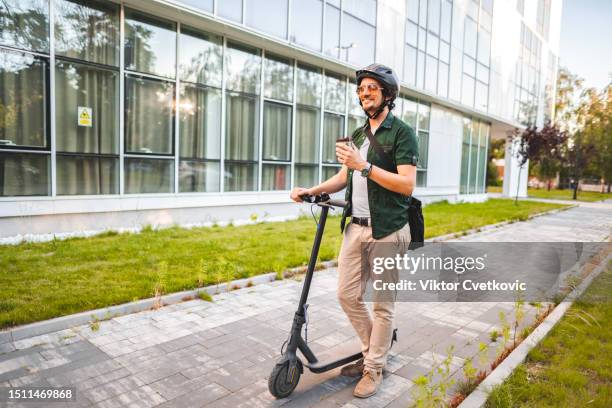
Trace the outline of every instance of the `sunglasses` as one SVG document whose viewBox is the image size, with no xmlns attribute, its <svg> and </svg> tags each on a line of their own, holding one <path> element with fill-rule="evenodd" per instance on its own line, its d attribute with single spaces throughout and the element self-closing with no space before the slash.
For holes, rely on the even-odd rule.
<svg viewBox="0 0 612 408">
<path fill-rule="evenodd" d="M 375 84 L 371 83 L 364 86 L 363 85 L 356 88 L 356 91 L 357 95 L 360 95 L 365 92 L 366 88 L 369 92 L 374 92 L 380 89 L 381 91 L 383 88 Z"/>
</svg>

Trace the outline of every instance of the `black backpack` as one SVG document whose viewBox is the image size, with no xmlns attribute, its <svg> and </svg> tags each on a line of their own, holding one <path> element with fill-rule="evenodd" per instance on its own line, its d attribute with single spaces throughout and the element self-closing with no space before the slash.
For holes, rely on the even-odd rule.
<svg viewBox="0 0 612 408">
<path fill-rule="evenodd" d="M 409 214 L 409 224 L 411 236 L 411 242 L 408 249 L 413 250 L 424 246 L 424 219 L 422 211 L 422 202 L 418 199 L 410 195 L 409 200 L 408 216 Z M 394 162 L 384 151 L 380 143 L 376 140 L 368 126 L 365 127 L 365 132 L 371 144 L 381 159 L 385 160 L 389 164 Z"/>
</svg>

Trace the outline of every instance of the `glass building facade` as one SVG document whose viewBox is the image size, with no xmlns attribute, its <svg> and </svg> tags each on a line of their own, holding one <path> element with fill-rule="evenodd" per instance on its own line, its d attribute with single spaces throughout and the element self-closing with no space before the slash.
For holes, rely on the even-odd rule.
<svg viewBox="0 0 612 408">
<path fill-rule="evenodd" d="M 335 140 L 352 132 L 366 120 L 355 93 L 354 69 L 378 61 L 394 67 L 403 85 L 393 113 L 414 128 L 419 140 L 418 187 L 425 193 L 438 185 L 454 187 L 457 194 L 483 194 L 488 144 L 497 126 L 515 127 L 552 118 L 558 49 L 551 45 L 555 41 L 560 0 L 405 0 L 394 2 L 379 0 L 184 0 L 123 2 L 106 0 L 4 0 L 0 8 L 0 200 L 34 197 L 72 197 L 185 196 L 233 193 L 286 192 L 295 186 L 311 186 L 335 174 L 341 168 L 335 157 Z M 438 179 L 445 162 L 438 157 L 443 122 L 450 115 L 458 120 L 452 135 L 461 147 L 453 153 L 461 162 L 444 183 Z"/>
</svg>

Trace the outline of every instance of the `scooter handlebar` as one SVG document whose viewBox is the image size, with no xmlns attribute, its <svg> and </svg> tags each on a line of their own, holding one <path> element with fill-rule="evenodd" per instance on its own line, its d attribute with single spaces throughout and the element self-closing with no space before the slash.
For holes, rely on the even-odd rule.
<svg viewBox="0 0 612 408">
<path fill-rule="evenodd" d="M 333 200 L 331 199 L 326 203 L 332 206 L 337 207 L 343 208 L 347 205 L 346 201 L 342 200 Z"/>
<path fill-rule="evenodd" d="M 330 206 L 343 208 L 346 206 L 346 202 L 343 200 L 335 200 L 331 199 L 327 193 L 322 193 L 319 195 L 312 195 L 304 194 L 299 197 L 305 202 L 311 203 L 315 203 L 319 205 L 326 205 Z"/>
</svg>

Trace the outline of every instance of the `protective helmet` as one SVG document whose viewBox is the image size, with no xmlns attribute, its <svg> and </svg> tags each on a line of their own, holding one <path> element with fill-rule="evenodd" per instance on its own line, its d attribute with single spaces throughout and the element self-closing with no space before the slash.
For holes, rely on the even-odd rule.
<svg viewBox="0 0 612 408">
<path fill-rule="evenodd" d="M 383 111 L 385 106 L 389 106 L 390 111 L 394 108 L 394 101 L 399 92 L 399 81 L 397 76 L 391 68 L 381 64 L 375 63 L 356 71 L 357 86 L 359 86 L 363 78 L 369 77 L 376 80 L 382 84 L 383 88 L 383 95 L 386 101 L 372 116 L 366 112 L 369 118 L 374 118 Z"/>
</svg>

